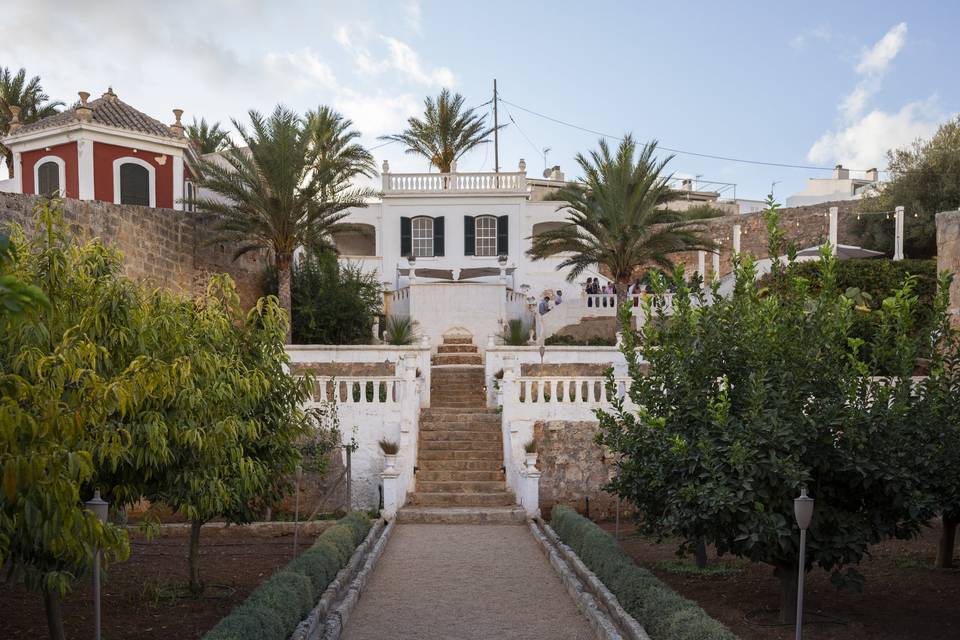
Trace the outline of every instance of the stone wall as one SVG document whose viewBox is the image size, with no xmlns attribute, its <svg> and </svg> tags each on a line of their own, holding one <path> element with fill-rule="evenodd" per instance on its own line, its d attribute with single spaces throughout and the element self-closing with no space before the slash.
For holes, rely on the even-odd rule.
<svg viewBox="0 0 960 640">
<path fill-rule="evenodd" d="M 601 489 L 612 477 L 615 470 L 612 460 L 594 440 L 598 427 L 598 422 L 538 421 L 534 426 L 534 436 L 539 452 L 537 467 L 541 470 L 539 502 L 541 511 L 546 518 L 555 503 L 573 507 L 582 513 L 586 510 L 586 499 L 589 498 L 589 516 L 594 519 L 614 518 L 616 506 L 615 497 Z"/>
<path fill-rule="evenodd" d="M 265 258 L 256 252 L 233 261 L 233 246 L 208 243 L 213 234 L 210 227 L 202 223 L 196 214 L 174 210 L 115 204 L 106 202 L 65 199 L 63 203 L 64 220 L 73 234 L 82 239 L 100 238 L 106 244 L 117 248 L 123 253 L 125 272 L 129 277 L 191 296 L 203 291 L 211 273 L 228 273 L 235 281 L 244 307 L 251 307 L 261 295 Z M 0 229 L 11 223 L 21 225 L 29 235 L 34 229 L 34 208 L 41 198 L 20 194 L 0 193 Z"/>
<path fill-rule="evenodd" d="M 938 272 L 948 271 L 955 275 L 950 292 L 950 312 L 954 315 L 954 323 L 960 323 L 960 210 L 956 211 L 938 213 L 936 217 L 937 229 L 937 264 Z"/>
</svg>

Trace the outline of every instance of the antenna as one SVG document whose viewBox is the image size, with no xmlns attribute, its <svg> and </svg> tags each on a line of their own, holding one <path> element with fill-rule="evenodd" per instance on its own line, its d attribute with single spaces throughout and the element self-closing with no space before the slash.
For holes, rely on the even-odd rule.
<svg viewBox="0 0 960 640">
<path fill-rule="evenodd" d="M 499 173 L 499 160 L 498 111 L 498 101 L 497 80 L 494 78 L 493 85 L 493 109 L 494 131 L 494 144 L 495 152 L 494 165 L 495 173 Z"/>
<path fill-rule="evenodd" d="M 775 186 L 778 184 L 782 182 L 783 181 L 772 181 L 771 185 L 770 194 L 773 197 Z"/>
<path fill-rule="evenodd" d="M 549 153 L 552 149 L 549 147 L 544 147 L 542 151 L 544 166 L 544 172 L 546 172 L 548 168 L 547 158 Z"/>
</svg>

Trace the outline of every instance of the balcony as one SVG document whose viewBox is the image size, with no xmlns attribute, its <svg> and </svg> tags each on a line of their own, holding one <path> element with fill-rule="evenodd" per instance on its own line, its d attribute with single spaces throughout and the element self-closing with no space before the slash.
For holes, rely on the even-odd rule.
<svg viewBox="0 0 960 640">
<path fill-rule="evenodd" d="M 382 191 L 385 196 L 404 196 L 474 194 L 497 195 L 526 195 L 528 191 L 525 162 L 521 159 L 518 172 L 457 172 L 455 165 L 450 173 L 391 173 L 388 162 L 384 160 L 382 172 Z"/>
</svg>

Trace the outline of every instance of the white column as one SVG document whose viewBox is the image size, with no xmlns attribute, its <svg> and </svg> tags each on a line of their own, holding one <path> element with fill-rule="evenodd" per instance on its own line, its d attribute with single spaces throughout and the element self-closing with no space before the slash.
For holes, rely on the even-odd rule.
<svg viewBox="0 0 960 640">
<path fill-rule="evenodd" d="M 14 173 L 15 187 L 16 193 L 23 193 L 23 170 L 21 154 L 20 152 L 14 152 L 13 157 L 13 166 L 8 168 L 10 172 Z M 36 190 L 37 185 L 35 185 Z"/>
<path fill-rule="evenodd" d="M 830 241 L 832 255 L 837 255 L 838 237 L 838 207 L 830 207 L 829 212 L 829 243 Z"/>
<path fill-rule="evenodd" d="M 904 255 L 903 249 L 904 241 L 904 212 L 905 210 L 903 206 L 897 206 L 895 209 L 895 239 L 894 260 L 904 260 Z"/>
<path fill-rule="evenodd" d="M 697 270 L 701 280 L 701 287 L 705 282 L 705 267 L 706 263 L 705 260 L 706 252 L 702 250 L 698 252 L 698 265 Z"/>
<path fill-rule="evenodd" d="M 402 490 L 399 471 L 394 470 L 390 472 L 385 471 L 380 474 L 383 490 L 383 507 L 381 514 L 386 520 L 390 520 L 394 518 L 401 504 L 400 494 L 406 492 Z"/>
<path fill-rule="evenodd" d="M 715 280 L 719 280 L 720 276 L 720 245 L 719 241 L 716 241 L 716 249 L 712 256 L 712 278 L 715 282 Z"/>
<path fill-rule="evenodd" d="M 184 206 L 183 200 L 184 194 L 184 164 L 182 156 L 173 156 L 173 162 L 172 166 L 173 172 L 173 209 L 178 210 L 183 210 Z"/>
<path fill-rule="evenodd" d="M 78 150 L 78 171 L 79 185 L 78 198 L 81 200 L 92 200 L 95 198 L 94 187 L 94 145 L 93 141 L 85 139 L 80 139 L 77 144 Z"/>
<path fill-rule="evenodd" d="M 735 224 L 733 227 L 733 232 L 732 236 L 733 244 L 733 250 L 735 254 L 739 254 L 741 250 L 741 225 Z"/>
</svg>

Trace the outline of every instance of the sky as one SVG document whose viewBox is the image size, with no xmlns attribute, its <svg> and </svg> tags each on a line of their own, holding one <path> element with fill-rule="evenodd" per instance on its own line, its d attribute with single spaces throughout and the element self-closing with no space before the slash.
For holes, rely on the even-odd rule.
<svg viewBox="0 0 960 640">
<path fill-rule="evenodd" d="M 83 89 L 97 97 L 111 85 L 122 100 L 163 121 L 173 122 L 171 108 L 184 108 L 187 123 L 195 116 L 228 124 L 232 118 L 244 123 L 249 108 L 267 112 L 280 102 L 300 112 L 327 103 L 352 119 L 368 147 L 383 145 L 378 136 L 401 131 L 407 118 L 422 111 L 424 97 L 447 87 L 464 95 L 467 104 L 489 114 L 494 77 L 500 90 L 500 170 L 513 171 L 524 157 L 529 175 L 540 176 L 546 166 L 559 165 L 568 178 L 581 176 L 574 158 L 595 148 L 601 134 L 617 137 L 630 131 L 638 141 L 658 140 L 662 148 L 725 157 L 717 160 L 678 152 L 667 167 L 678 177 L 699 177 L 698 187 L 711 188 L 709 181 L 736 184 L 736 197 L 761 199 L 772 190 L 779 201 L 801 189 L 808 177 L 828 177 L 830 171 L 735 162 L 728 158 L 827 168 L 839 163 L 852 169 L 885 168 L 885 151 L 933 134 L 938 124 L 960 113 L 960 37 L 960 2 L 766 2 L 470 2 L 413 0 L 365 1 L 166 0 L 162 3 L 133 0 L 7 2 L 0 23 L 0 64 L 40 76 L 48 94 L 71 105 Z M 372 149 L 379 165 L 386 158 L 394 171 L 427 171 L 426 160 L 405 154 L 397 143 Z M 491 144 L 461 159 L 459 171 L 492 171 L 495 159 Z M 734 187 L 717 184 L 726 198 L 734 195 Z"/>
</svg>

